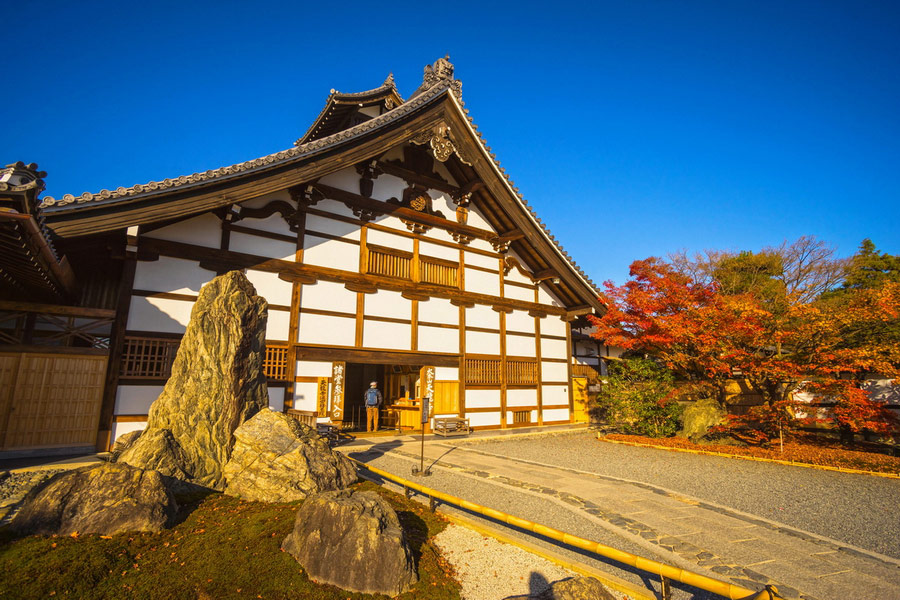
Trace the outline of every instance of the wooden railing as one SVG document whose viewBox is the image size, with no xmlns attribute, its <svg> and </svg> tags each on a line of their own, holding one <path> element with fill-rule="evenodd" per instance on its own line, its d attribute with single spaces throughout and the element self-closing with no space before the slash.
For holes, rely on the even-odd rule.
<svg viewBox="0 0 900 600">
<path fill-rule="evenodd" d="M 446 261 L 429 257 L 420 257 L 420 277 L 422 282 L 451 287 L 457 287 L 458 275 L 459 268 L 457 263 Z"/>
<path fill-rule="evenodd" d="M 476 385 L 497 385 L 501 384 L 502 362 L 499 358 L 468 357 L 466 361 L 466 383 Z M 537 385 L 539 369 L 535 359 L 508 358 L 506 366 L 506 383 L 510 385 Z"/>
<path fill-rule="evenodd" d="M 538 382 L 538 366 L 536 360 L 507 359 L 507 384 L 518 385 L 536 385 Z"/>
<path fill-rule="evenodd" d="M 368 245 L 367 250 L 368 261 L 367 266 L 367 273 L 402 279 L 411 280 L 412 274 L 412 268 L 413 254 L 388 248 L 384 248 L 376 246 Z"/>
<path fill-rule="evenodd" d="M 113 310 L 16 302 L 0 301 L 0 345 L 21 347 L 32 346 L 63 348 L 91 348 L 108 351 L 112 324 L 116 314 Z"/>
</svg>

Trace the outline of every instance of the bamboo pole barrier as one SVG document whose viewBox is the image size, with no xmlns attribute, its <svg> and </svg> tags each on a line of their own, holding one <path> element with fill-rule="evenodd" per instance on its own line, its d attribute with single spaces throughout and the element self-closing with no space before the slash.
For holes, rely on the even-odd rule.
<svg viewBox="0 0 900 600">
<path fill-rule="evenodd" d="M 662 579 L 671 579 L 722 596 L 731 600 L 783 600 L 774 586 L 768 586 L 759 592 L 721 581 L 707 576 L 630 553 L 550 527 L 429 488 L 351 458 L 364 469 L 407 488 L 444 502 L 507 524 L 616 561 L 658 576 Z"/>
</svg>

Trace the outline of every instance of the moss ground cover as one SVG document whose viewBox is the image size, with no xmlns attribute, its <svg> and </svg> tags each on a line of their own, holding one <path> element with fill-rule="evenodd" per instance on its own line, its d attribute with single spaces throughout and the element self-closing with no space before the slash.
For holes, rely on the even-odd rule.
<svg viewBox="0 0 900 600">
<path fill-rule="evenodd" d="M 683 449 L 778 460 L 839 468 L 853 469 L 900 475 L 900 458 L 879 453 L 863 444 L 856 444 L 844 447 L 838 441 L 807 434 L 799 434 L 785 440 L 784 452 L 780 452 L 777 446 L 769 448 L 753 446 L 740 446 L 721 444 L 699 444 L 680 437 L 660 438 L 651 438 L 642 436 L 618 434 L 609 434 L 604 437 L 610 440 Z"/>
<path fill-rule="evenodd" d="M 174 598 L 221 599 L 340 599 L 373 598 L 311 581 L 291 556 L 280 549 L 281 542 L 291 529 L 299 503 L 271 504 L 243 501 L 218 493 L 182 502 L 181 522 L 172 529 L 156 534 L 122 534 L 110 537 L 87 535 L 72 537 L 30 537 L 15 539 L 7 529 L 0 530 L 0 598 L 31 599 L 62 598 L 170 600 Z M 398 598 L 446 600 L 459 599 L 459 587 L 449 567 L 429 540 L 446 526 L 444 521 L 421 505 L 365 481 L 358 486 L 383 494 L 397 511 L 416 558 L 420 580 L 412 590 Z"/>
</svg>

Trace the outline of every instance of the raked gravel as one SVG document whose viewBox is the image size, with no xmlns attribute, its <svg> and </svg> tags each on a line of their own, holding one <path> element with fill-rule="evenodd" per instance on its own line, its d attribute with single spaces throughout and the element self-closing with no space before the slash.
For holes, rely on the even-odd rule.
<svg viewBox="0 0 900 600">
<path fill-rule="evenodd" d="M 900 559 L 900 521 L 897 517 L 897 503 L 900 498 L 900 480 L 867 475 L 843 473 L 771 463 L 749 461 L 600 442 L 593 431 L 521 436 L 480 441 L 466 441 L 461 445 L 495 454 L 647 483 L 742 511 Z"/>
</svg>

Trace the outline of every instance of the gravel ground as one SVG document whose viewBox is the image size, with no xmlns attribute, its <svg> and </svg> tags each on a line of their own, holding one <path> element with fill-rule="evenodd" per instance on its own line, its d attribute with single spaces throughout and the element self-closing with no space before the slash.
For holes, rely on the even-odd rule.
<svg viewBox="0 0 900 600">
<path fill-rule="evenodd" d="M 649 544 L 641 544 L 612 532 L 597 521 L 564 505 L 542 496 L 439 467 L 433 469 L 431 477 L 422 480 L 423 485 L 454 495 L 467 498 L 486 506 L 572 533 L 630 552 L 648 557 L 668 561 L 667 557 L 655 553 Z M 657 579 L 614 562 L 597 559 L 589 555 L 563 549 L 552 542 L 539 540 L 533 535 L 499 525 L 506 535 L 540 545 L 573 561 L 583 563 L 650 590 L 658 591 L 659 587 Z M 411 467 L 419 462 L 401 457 L 361 453 L 355 454 L 352 448 L 346 448 L 348 454 L 374 466 L 404 477 L 409 476 Z M 701 590 L 673 584 L 673 600 L 700 600 L 714 597 Z M 441 505 L 439 510 L 452 514 L 459 514 L 484 525 L 499 527 L 496 523 L 449 506 Z M 401 489 L 391 483 L 373 479 L 396 491 Z"/>
<path fill-rule="evenodd" d="M 595 432 L 584 432 L 465 442 L 466 446 L 491 453 L 656 485 L 679 493 L 732 508 L 896 558 L 900 558 L 900 521 L 897 517 L 897 504 L 900 499 L 900 480 L 798 467 L 621 445 L 597 441 Z"/>
<path fill-rule="evenodd" d="M 553 582 L 575 576 L 575 574 L 531 553 L 519 548 L 482 535 L 466 527 L 451 524 L 433 540 L 446 558 L 455 569 L 462 588 L 462 600 L 501 600 L 512 595 L 538 594 L 546 589 Z"/>
<path fill-rule="evenodd" d="M 0 472 L 0 505 L 9 499 L 21 497 L 29 490 L 36 485 L 55 474 L 64 470 L 43 470 L 32 472 Z"/>
</svg>

